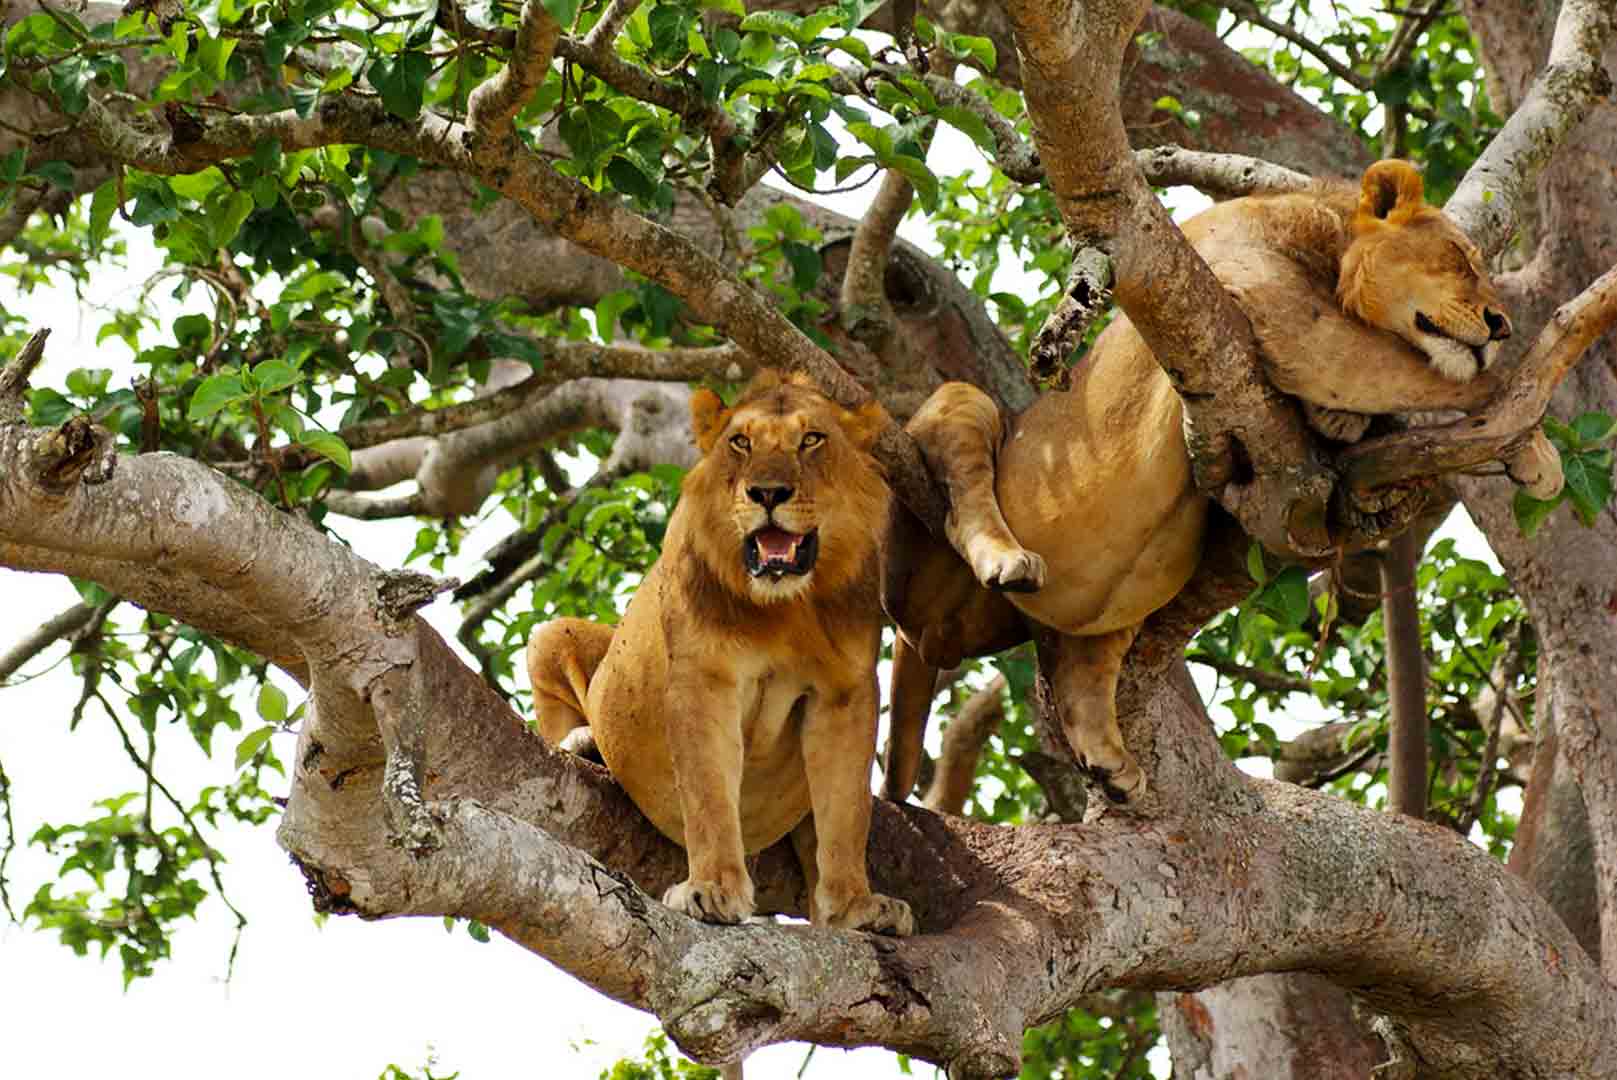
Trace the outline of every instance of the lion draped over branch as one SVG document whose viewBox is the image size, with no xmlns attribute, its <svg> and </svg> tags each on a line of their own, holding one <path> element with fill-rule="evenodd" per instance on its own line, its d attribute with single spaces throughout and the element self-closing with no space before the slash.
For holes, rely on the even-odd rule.
<svg viewBox="0 0 1617 1080">
<path fill-rule="evenodd" d="M 884 575 L 884 604 L 900 630 L 894 658 L 892 721 L 884 791 L 900 800 L 914 787 L 936 672 L 1027 640 L 1032 622 L 1057 631 L 1048 673 L 1067 743 L 1112 800 L 1125 803 L 1144 793 L 1145 776 L 1121 740 L 1114 697 L 1122 661 L 1144 619 L 1183 589 L 1200 560 L 1209 501 L 1194 485 L 1184 434 L 1182 400 L 1128 317 L 1120 314 L 1082 359 L 1068 388 L 1043 395 L 1023 414 L 1007 420 L 984 393 L 963 382 L 941 386 L 907 425 L 929 466 L 949 492 L 946 546 L 901 512 L 895 519 Z M 1443 212 L 1426 204 L 1420 176 L 1408 162 L 1388 160 L 1369 167 L 1360 184 L 1322 183 L 1300 192 L 1233 199 L 1187 220 L 1182 231 L 1252 322 L 1271 383 L 1301 401 L 1309 424 L 1330 440 L 1355 441 L 1376 414 L 1448 407 L 1455 385 L 1487 370 L 1511 329 L 1477 248 Z M 1560 478 L 1549 445 L 1540 439 L 1510 467 L 1537 495 L 1553 495 Z M 1412 347 L 1410 360 L 1400 368 L 1364 364 L 1366 338 L 1391 333 Z"/>
</svg>

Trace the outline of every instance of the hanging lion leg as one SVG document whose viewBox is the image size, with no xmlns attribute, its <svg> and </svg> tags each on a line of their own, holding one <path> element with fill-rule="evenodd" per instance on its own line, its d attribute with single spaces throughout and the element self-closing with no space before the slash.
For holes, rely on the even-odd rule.
<svg viewBox="0 0 1617 1080">
<path fill-rule="evenodd" d="M 1056 635 L 1050 653 L 1049 676 L 1065 737 L 1080 765 L 1102 788 L 1109 800 L 1122 804 L 1135 801 L 1145 794 L 1146 780 L 1134 757 L 1124 748 L 1116 714 L 1116 689 L 1123 659 L 1139 629 L 1138 625 L 1096 636 Z"/>
<path fill-rule="evenodd" d="M 1042 557 L 1023 548 L 1009 529 L 998 506 L 995 488 L 995 459 L 1005 431 L 998 407 L 980 390 L 966 383 L 952 382 L 937 388 L 905 428 L 916 440 L 931 472 L 945 485 L 951 506 L 945 528 L 949 541 L 971 567 L 978 580 L 987 588 L 1012 591 L 1036 591 L 1044 585 L 1046 570 Z"/>
<path fill-rule="evenodd" d="M 589 681 L 606 653 L 613 636 L 613 627 L 577 618 L 561 618 L 546 622 L 535 628 L 529 639 L 526 654 L 537 724 L 541 735 L 549 745 L 580 756 L 586 756 L 596 749 L 585 709 Z"/>
</svg>

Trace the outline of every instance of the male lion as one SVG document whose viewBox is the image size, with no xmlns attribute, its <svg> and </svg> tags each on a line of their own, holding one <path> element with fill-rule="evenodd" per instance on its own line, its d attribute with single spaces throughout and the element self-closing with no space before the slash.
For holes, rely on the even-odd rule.
<svg viewBox="0 0 1617 1080">
<path fill-rule="evenodd" d="M 689 877 L 666 892 L 664 903 L 701 920 L 734 924 L 754 913 L 754 892 L 744 858 L 790 834 L 808 884 L 810 918 L 817 924 L 908 935 L 914 926 L 906 903 L 870 892 L 865 863 L 878 704 L 876 669 L 880 638 L 878 530 L 885 525 L 889 490 L 868 451 L 886 416 L 876 404 L 851 413 L 822 396 L 807 379 L 766 372 L 757 377 L 731 410 L 712 391 L 700 390 L 692 398 L 693 429 L 703 458 L 687 475 L 660 557 L 639 587 L 617 629 L 571 618 L 551 621 L 535 629 L 526 653 L 540 732 L 552 745 L 575 741 L 586 724 L 609 770 L 658 829 L 688 851 Z"/>
<path fill-rule="evenodd" d="M 897 523 L 884 582 L 884 603 L 901 631 L 895 654 L 891 741 L 883 790 L 890 798 L 904 799 L 915 782 L 935 670 L 1027 640 L 1029 619 L 1059 632 L 1050 673 L 1066 737 L 1075 755 L 1116 802 L 1141 795 L 1145 776 L 1121 741 L 1114 697 L 1121 663 L 1143 620 L 1181 591 L 1199 561 L 1208 500 L 1194 488 L 1183 434 L 1181 400 L 1134 326 L 1119 314 L 1073 373 L 1071 389 L 1046 394 L 1006 425 L 988 397 L 967 383 L 944 384 L 920 409 L 907 427 L 951 497 L 947 536 L 958 557 L 908 520 Z M 1447 217 L 1424 202 L 1421 177 L 1408 162 L 1388 160 L 1368 168 L 1359 187 L 1324 183 L 1299 193 L 1232 199 L 1187 221 L 1183 232 L 1253 322 L 1272 383 L 1303 400 L 1309 421 L 1326 436 L 1350 441 L 1361 436 L 1370 414 L 1453 405 L 1454 386 L 1486 370 L 1510 328 L 1476 248 Z M 1402 367 L 1370 367 L 1363 362 L 1367 337 L 1395 333 L 1420 354 Z"/>
</svg>

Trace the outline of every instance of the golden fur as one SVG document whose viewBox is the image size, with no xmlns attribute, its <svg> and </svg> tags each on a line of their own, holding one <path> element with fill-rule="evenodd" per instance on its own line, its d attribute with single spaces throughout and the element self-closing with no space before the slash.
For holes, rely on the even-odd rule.
<svg viewBox="0 0 1617 1080">
<path fill-rule="evenodd" d="M 526 653 L 540 732 L 553 746 L 575 738 L 586 723 L 607 766 L 649 820 L 689 853 L 689 878 L 668 890 L 663 902 L 698 919 L 734 923 L 753 914 L 753 887 L 743 859 L 790 834 L 808 882 L 810 917 L 825 926 L 909 934 L 914 926 L 907 904 L 869 891 L 865 863 L 878 702 L 876 671 L 881 621 L 878 592 L 880 530 L 885 523 L 890 494 L 868 450 L 886 417 L 877 404 L 853 413 L 824 398 L 807 379 L 765 372 L 730 410 L 709 390 L 692 398 L 693 428 L 703 459 L 687 474 L 661 556 L 642 582 L 617 629 L 575 619 L 554 620 L 535 629 Z"/>
<path fill-rule="evenodd" d="M 949 549 L 903 519 L 894 528 L 884 580 L 884 602 L 900 629 L 893 680 L 893 728 L 884 788 L 889 797 L 904 798 L 914 783 L 935 671 L 1026 639 L 1028 619 L 1059 631 L 1052 672 L 1067 739 L 1078 759 L 1118 802 L 1143 793 L 1145 776 L 1121 742 L 1113 700 L 1121 662 L 1142 621 L 1185 586 L 1200 557 L 1208 501 L 1194 488 L 1182 430 L 1181 400 L 1129 319 L 1119 314 L 1076 369 L 1070 389 L 1045 395 L 1007 425 L 990 399 L 966 383 L 941 386 L 908 425 L 950 495 Z M 1486 369 L 1510 329 L 1475 247 L 1443 213 L 1425 204 L 1419 174 L 1406 162 L 1382 161 L 1368 169 L 1359 186 L 1320 185 L 1301 193 L 1231 200 L 1197 215 L 1183 226 L 1187 237 L 1253 322 L 1271 382 L 1303 400 L 1310 423 L 1332 438 L 1357 439 L 1371 414 L 1456 405 L 1454 386 Z M 1404 361 L 1369 366 L 1363 357 L 1388 354 L 1385 330 L 1414 346 Z"/>
</svg>

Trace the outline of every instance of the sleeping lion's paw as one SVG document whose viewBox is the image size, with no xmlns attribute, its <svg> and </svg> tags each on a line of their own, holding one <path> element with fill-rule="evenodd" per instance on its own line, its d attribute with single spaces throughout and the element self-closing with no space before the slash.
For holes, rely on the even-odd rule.
<svg viewBox="0 0 1617 1080">
<path fill-rule="evenodd" d="M 1019 546 L 1008 545 L 984 536 L 977 536 L 968 543 L 969 562 L 980 583 L 990 589 L 1013 592 L 1033 592 L 1043 588 L 1046 578 L 1046 566 L 1042 557 Z"/>
<path fill-rule="evenodd" d="M 727 887 L 717 881 L 688 879 L 669 888 L 662 899 L 665 905 L 698 920 L 711 923 L 736 924 L 751 916 L 754 909 L 753 889 L 750 880 L 743 874 L 741 887 Z"/>
<path fill-rule="evenodd" d="M 1319 406 L 1307 401 L 1302 401 L 1305 416 L 1311 428 L 1328 438 L 1338 442 L 1353 443 L 1361 440 L 1373 417 L 1365 414 Z"/>
<path fill-rule="evenodd" d="M 860 930 L 894 936 L 910 936 L 914 931 L 914 919 L 908 904 L 903 901 L 880 894 L 868 893 L 853 898 L 840 912 L 834 913 L 824 920 L 824 924 L 837 929 Z"/>
</svg>

